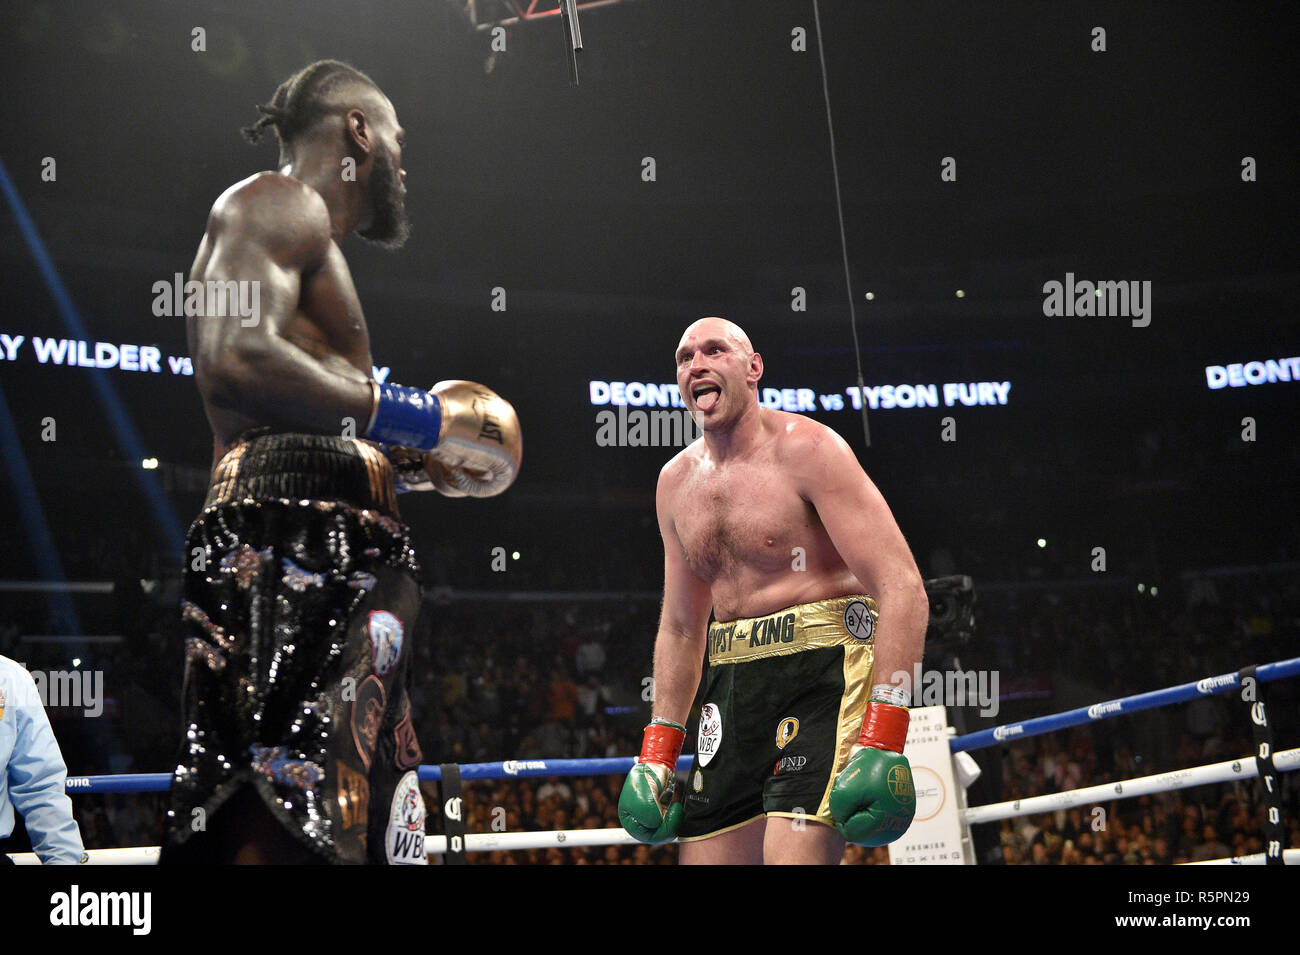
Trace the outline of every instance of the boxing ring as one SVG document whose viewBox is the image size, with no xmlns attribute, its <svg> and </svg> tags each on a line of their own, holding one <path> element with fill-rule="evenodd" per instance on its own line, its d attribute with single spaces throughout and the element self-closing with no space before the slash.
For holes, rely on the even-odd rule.
<svg viewBox="0 0 1300 955">
<path fill-rule="evenodd" d="M 1246 680 L 1260 684 L 1300 676 L 1300 656 L 1190 682 L 948 738 L 946 742 L 955 766 L 955 775 L 966 783 L 957 787 L 959 821 L 969 844 L 969 826 L 1194 787 L 1275 775 L 1300 769 L 1300 748 L 1274 750 L 1262 694 Z M 1251 692 L 1246 698 L 1257 743 L 1256 752 L 1230 760 L 1021 799 L 971 807 L 964 805 L 964 788 L 979 774 L 970 772 L 969 752 L 1144 710 L 1186 702 L 1232 691 Z M 459 781 L 611 775 L 627 774 L 634 762 L 632 757 L 612 758 L 511 760 L 457 765 Z M 519 832 L 466 833 L 456 852 L 482 852 L 640 844 L 621 828 Z M 65 788 L 69 795 L 167 792 L 172 778 L 169 773 L 68 777 Z M 90 865 L 147 865 L 156 863 L 160 850 L 157 846 L 88 850 Z M 1262 865 L 1268 863 L 1268 852 L 1190 863 L 1197 865 Z M 450 840 L 463 838 L 457 835 L 426 835 L 426 855 L 447 855 Z M 451 794 L 443 795 L 443 818 L 458 819 L 459 785 L 453 781 Z M 1278 844 L 1273 855 L 1279 864 L 1300 864 L 1300 848 L 1284 849 Z M 444 765 L 420 765 L 418 773 L 420 781 L 443 781 Z M 1268 812 L 1268 824 L 1283 830 L 1276 798 Z M 10 856 L 16 864 L 40 864 L 33 852 Z M 693 755 L 681 755 L 677 767 L 679 773 L 688 772 Z M 1268 781 L 1266 796 L 1277 797 L 1278 787 Z"/>
</svg>

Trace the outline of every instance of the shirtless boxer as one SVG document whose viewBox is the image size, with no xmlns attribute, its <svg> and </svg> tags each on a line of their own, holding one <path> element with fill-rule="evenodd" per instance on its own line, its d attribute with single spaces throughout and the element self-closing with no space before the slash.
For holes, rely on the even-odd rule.
<svg viewBox="0 0 1300 955">
<path fill-rule="evenodd" d="M 930 609 L 918 569 L 884 499 L 838 434 L 807 417 L 759 407 L 756 393 L 764 364 L 739 326 L 719 318 L 704 318 L 687 327 L 676 352 L 677 385 L 704 434 L 662 468 L 655 499 L 665 554 L 664 602 L 654 653 L 654 716 L 620 799 L 620 817 L 626 830 L 644 842 L 666 842 L 681 834 L 681 863 L 837 863 L 846 839 L 862 845 L 883 845 L 899 837 L 911 822 L 916 802 L 903 746 L 908 722 L 906 689 L 872 682 L 872 674 L 910 673 L 920 659 Z M 673 803 L 674 770 L 705 661 L 698 744 L 682 804 Z"/>
<path fill-rule="evenodd" d="M 370 78 L 344 63 L 326 60 L 311 64 L 282 84 L 247 135 L 255 143 L 268 125 L 280 139 L 279 172 L 262 172 L 231 187 L 215 202 L 191 272 L 193 282 L 257 282 L 260 311 L 255 320 L 186 313 L 195 376 L 214 435 L 212 484 L 203 510 L 187 534 L 183 616 L 186 628 L 185 737 L 173 779 L 162 862 L 277 862 L 424 863 L 424 811 L 416 771 L 420 758 L 407 693 L 412 632 L 420 601 L 418 567 L 395 502 L 399 485 L 478 497 L 501 492 L 512 481 L 521 457 L 518 424 L 508 403 L 471 382 L 442 382 L 431 391 L 374 381 L 366 322 L 339 244 L 350 234 L 396 249 L 408 236 L 401 157 L 404 135 L 391 103 Z"/>
</svg>

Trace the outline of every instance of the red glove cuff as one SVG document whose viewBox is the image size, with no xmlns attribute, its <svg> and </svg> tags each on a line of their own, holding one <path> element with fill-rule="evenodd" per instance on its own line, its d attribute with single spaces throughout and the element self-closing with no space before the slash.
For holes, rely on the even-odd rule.
<svg viewBox="0 0 1300 955">
<path fill-rule="evenodd" d="M 877 701 L 871 701 L 868 705 L 867 713 L 857 742 L 862 746 L 886 750 L 901 754 L 904 749 L 910 718 L 908 709 L 898 706 Z"/>
<path fill-rule="evenodd" d="M 652 723 L 645 728 L 639 762 L 653 762 L 665 765 L 675 770 L 685 737 L 684 730 L 662 723 Z"/>
</svg>

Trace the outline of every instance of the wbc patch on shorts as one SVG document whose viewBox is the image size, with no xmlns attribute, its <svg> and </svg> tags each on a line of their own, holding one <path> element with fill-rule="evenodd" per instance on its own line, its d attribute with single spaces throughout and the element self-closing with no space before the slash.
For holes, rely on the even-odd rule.
<svg viewBox="0 0 1300 955">
<path fill-rule="evenodd" d="M 427 864 L 425 853 L 425 808 L 416 772 L 412 771 L 405 774 L 396 786 L 390 810 L 389 822 L 386 834 L 386 854 L 388 863 L 395 865 L 420 865 Z"/>
<path fill-rule="evenodd" d="M 372 650 L 372 663 L 375 674 L 381 677 L 387 676 L 396 664 L 400 655 L 404 634 L 403 623 L 389 611 L 372 611 L 369 615 L 369 632 Z"/>
<path fill-rule="evenodd" d="M 722 719 L 719 707 L 711 703 L 706 703 L 701 707 L 697 741 L 697 757 L 700 766 L 707 766 L 719 749 L 722 736 Z"/>
</svg>

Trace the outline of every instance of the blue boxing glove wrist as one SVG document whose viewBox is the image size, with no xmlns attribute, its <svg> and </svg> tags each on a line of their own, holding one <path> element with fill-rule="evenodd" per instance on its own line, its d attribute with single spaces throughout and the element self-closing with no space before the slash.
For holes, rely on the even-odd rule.
<svg viewBox="0 0 1300 955">
<path fill-rule="evenodd" d="M 442 425 L 442 411 L 440 399 L 430 391 L 389 383 L 371 382 L 376 398 L 371 422 L 365 437 L 376 441 L 429 451 L 438 444 Z"/>
</svg>

